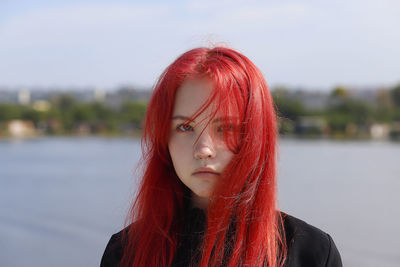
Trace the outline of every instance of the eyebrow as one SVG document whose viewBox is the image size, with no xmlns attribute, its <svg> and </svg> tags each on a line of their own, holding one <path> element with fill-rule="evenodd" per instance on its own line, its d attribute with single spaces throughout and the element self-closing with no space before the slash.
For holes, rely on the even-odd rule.
<svg viewBox="0 0 400 267">
<path fill-rule="evenodd" d="M 185 116 L 180 115 L 176 115 L 172 117 L 171 120 L 179 120 L 177 119 L 181 120 L 185 120 L 184 121 L 190 120 L 190 118 Z"/>
<path fill-rule="evenodd" d="M 214 119 L 213 118 L 212 123 L 214 123 L 222 121 L 227 121 L 237 119 L 236 117 L 219 117 Z M 186 116 L 180 115 L 176 115 L 172 117 L 171 120 L 177 120 L 190 121 L 191 119 L 191 118 Z M 193 122 L 195 123 L 194 119 Z"/>
</svg>

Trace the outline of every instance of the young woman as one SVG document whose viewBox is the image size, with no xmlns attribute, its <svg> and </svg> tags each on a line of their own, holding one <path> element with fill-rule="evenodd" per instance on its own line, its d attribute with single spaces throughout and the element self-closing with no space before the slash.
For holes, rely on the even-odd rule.
<svg viewBox="0 0 400 267">
<path fill-rule="evenodd" d="M 217 47 L 193 49 L 183 54 L 164 71 L 156 85 L 148 107 L 142 144 L 144 169 L 142 181 L 135 202 L 131 209 L 127 228 L 112 236 L 103 255 L 101 266 L 286 266 L 341 266 L 340 256 L 331 237 L 320 230 L 300 220 L 278 211 L 276 205 L 276 141 L 277 137 L 276 116 L 272 99 L 263 76 L 256 66 L 245 56 L 229 48 Z"/>
</svg>

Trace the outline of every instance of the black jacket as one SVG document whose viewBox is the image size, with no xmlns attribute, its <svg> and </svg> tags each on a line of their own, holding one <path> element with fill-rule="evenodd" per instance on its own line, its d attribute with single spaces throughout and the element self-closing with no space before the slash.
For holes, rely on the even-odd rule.
<svg viewBox="0 0 400 267">
<path fill-rule="evenodd" d="M 282 213 L 287 244 L 287 258 L 285 263 L 285 267 L 313 267 L 315 266 L 338 267 L 342 266 L 341 257 L 332 239 L 328 234 L 309 224 L 292 216 Z M 200 255 L 198 249 L 200 245 L 204 229 L 205 215 L 200 209 L 192 209 L 189 214 L 188 218 L 185 219 L 185 227 L 182 232 L 181 237 L 181 244 L 176 253 L 172 265 L 173 267 L 184 266 L 189 266 L 191 260 L 197 261 Z M 101 261 L 101 267 L 106 267 L 117 266 L 123 254 L 123 246 L 121 243 L 121 232 L 113 235 L 108 243 Z"/>
</svg>

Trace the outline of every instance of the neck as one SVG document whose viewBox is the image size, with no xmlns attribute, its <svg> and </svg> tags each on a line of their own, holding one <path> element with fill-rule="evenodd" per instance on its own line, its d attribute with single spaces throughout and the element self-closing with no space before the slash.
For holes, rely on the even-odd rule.
<svg viewBox="0 0 400 267">
<path fill-rule="evenodd" d="M 192 200 L 191 205 L 194 207 L 199 208 L 205 211 L 207 211 L 209 199 L 205 197 L 200 197 L 193 193 L 192 194 Z"/>
</svg>

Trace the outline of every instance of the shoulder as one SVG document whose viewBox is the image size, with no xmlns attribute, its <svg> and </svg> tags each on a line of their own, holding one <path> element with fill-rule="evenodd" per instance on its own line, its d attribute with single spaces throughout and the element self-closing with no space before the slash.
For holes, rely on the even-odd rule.
<svg viewBox="0 0 400 267">
<path fill-rule="evenodd" d="M 285 266 L 289 267 L 308 266 L 326 266 L 331 267 L 342 266 L 341 258 L 335 244 L 330 235 L 315 227 L 297 218 L 281 212 L 288 251 L 287 252 L 287 261 Z"/>
<path fill-rule="evenodd" d="M 111 237 L 106 247 L 103 255 L 101 261 L 100 267 L 106 267 L 117 266 L 121 259 L 123 255 L 122 233 L 128 229 L 126 227 L 125 229 L 111 236 Z"/>
</svg>

